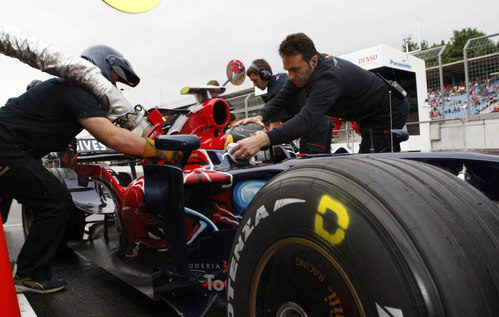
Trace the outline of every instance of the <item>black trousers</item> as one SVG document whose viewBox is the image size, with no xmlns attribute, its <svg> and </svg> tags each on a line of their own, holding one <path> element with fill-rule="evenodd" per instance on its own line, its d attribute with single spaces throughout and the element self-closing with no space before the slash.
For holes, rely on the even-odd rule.
<svg viewBox="0 0 499 317">
<path fill-rule="evenodd" d="M 0 152 L 0 172 L 4 171 L 0 176 L 0 192 L 13 196 L 21 204 L 32 209 L 34 217 L 28 236 L 19 254 L 17 261 L 19 275 L 32 278 L 38 281 L 48 280 L 52 278 L 51 265 L 60 244 L 73 207 L 71 196 L 66 187 L 56 177 L 43 167 L 41 161 L 26 154 L 20 154 L 13 157 L 11 152 L 8 157 L 2 157 Z"/>
<path fill-rule="evenodd" d="M 387 105 L 369 117 L 362 120 L 357 121 L 362 139 L 360 145 L 359 153 L 369 153 L 372 147 L 375 152 L 391 152 L 390 121 L 390 108 L 388 103 Z M 402 129 L 407 121 L 409 113 L 409 104 L 406 98 L 403 99 L 392 96 L 392 129 Z M 394 145 L 394 152 L 400 152 L 400 145 Z"/>
<path fill-rule="evenodd" d="M 331 153 L 331 145 L 332 133 L 334 125 L 330 117 L 323 117 L 317 124 L 314 128 L 313 132 L 308 136 L 300 138 L 300 147 L 299 152 L 302 154 L 312 154 Z"/>
</svg>

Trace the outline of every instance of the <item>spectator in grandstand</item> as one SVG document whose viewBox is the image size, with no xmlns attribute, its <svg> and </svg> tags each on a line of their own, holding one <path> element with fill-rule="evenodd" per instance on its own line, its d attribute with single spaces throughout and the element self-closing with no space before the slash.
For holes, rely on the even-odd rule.
<svg viewBox="0 0 499 317">
<path fill-rule="evenodd" d="M 371 144 L 374 151 L 381 151 L 385 149 L 390 149 L 390 136 L 384 132 L 391 128 L 400 129 L 405 125 L 409 112 L 409 104 L 403 94 L 393 93 L 390 98 L 390 85 L 374 74 L 347 61 L 336 57 L 327 58 L 323 55 L 318 53 L 312 40 L 302 33 L 288 35 L 280 45 L 279 52 L 283 60 L 283 66 L 288 72 L 288 79 L 278 94 L 261 109 L 260 115 L 245 119 L 242 123 L 256 123 L 261 124 L 283 109 L 301 93 L 305 93 L 307 101 L 298 114 L 279 127 L 265 133 L 238 141 L 238 145 L 231 152 L 242 159 L 254 156 L 261 147 L 271 144 L 280 144 L 308 134 L 322 116 L 327 115 L 353 121 L 357 121 L 362 138 L 360 149 L 361 153 L 370 152 Z"/>
<path fill-rule="evenodd" d="M 437 118 L 441 115 L 437 112 L 443 103 L 445 107 L 445 114 L 451 117 L 466 116 L 468 113 L 467 108 L 465 83 L 460 82 L 455 85 L 446 85 L 445 88 L 447 95 L 442 102 L 434 95 L 434 91 L 430 89 L 428 91 L 428 100 L 430 107 L 430 118 Z M 492 106 L 497 100 L 498 80 L 492 76 L 487 78 L 481 78 L 473 79 L 470 83 L 470 89 L 469 89 L 471 100 L 470 112 L 473 114 L 478 114 L 484 111 L 488 112 L 493 110 Z"/>
<path fill-rule="evenodd" d="M 288 79 L 288 76 L 284 73 L 273 74 L 271 67 L 265 59 L 255 59 L 247 70 L 247 75 L 256 87 L 261 90 L 267 89 L 267 94 L 262 96 L 263 99 L 266 103 L 273 99 L 279 92 Z M 303 135 L 300 139 L 300 143 L 299 152 L 303 154 L 311 154 L 330 153 L 330 146 L 332 137 L 333 123 L 329 117 L 323 116 L 311 130 L 307 135 Z M 295 99 L 277 113 L 268 118 L 265 123 L 269 123 L 270 130 L 280 126 L 282 122 L 285 122 L 298 113 L 305 103 L 306 99 L 303 93 L 299 93 Z"/>
</svg>

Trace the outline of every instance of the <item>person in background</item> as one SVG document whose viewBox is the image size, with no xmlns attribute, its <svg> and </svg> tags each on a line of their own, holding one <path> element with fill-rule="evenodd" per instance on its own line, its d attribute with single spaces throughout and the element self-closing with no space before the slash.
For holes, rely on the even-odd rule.
<svg viewBox="0 0 499 317">
<path fill-rule="evenodd" d="M 229 101 L 225 100 L 228 103 L 230 111 L 230 118 L 229 123 L 225 129 L 224 131 L 231 128 L 235 121 L 236 121 L 236 117 L 233 109 Z M 219 82 L 216 80 L 211 80 L 209 81 L 208 81 L 207 85 L 212 86 L 220 86 Z M 217 98 L 219 95 L 215 93 L 213 93 L 211 94 L 212 98 Z"/>
</svg>

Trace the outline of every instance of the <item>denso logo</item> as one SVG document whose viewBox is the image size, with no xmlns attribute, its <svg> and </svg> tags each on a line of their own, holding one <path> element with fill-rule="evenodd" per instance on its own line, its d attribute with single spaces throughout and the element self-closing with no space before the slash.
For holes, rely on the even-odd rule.
<svg viewBox="0 0 499 317">
<path fill-rule="evenodd" d="M 375 54 L 370 56 L 359 58 L 358 64 L 360 64 L 358 65 L 363 64 L 369 62 L 371 62 L 377 60 L 378 56 L 379 55 Z"/>
</svg>

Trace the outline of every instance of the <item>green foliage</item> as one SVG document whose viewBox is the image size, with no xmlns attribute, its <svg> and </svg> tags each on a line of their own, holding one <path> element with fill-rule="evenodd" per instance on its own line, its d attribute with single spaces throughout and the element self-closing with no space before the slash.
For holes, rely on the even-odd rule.
<svg viewBox="0 0 499 317">
<path fill-rule="evenodd" d="M 474 28 L 468 28 L 470 27 L 459 30 L 453 30 L 453 35 L 448 42 L 441 40 L 440 43 L 434 43 L 429 45 L 427 41 L 422 41 L 422 49 L 434 48 L 439 46 L 448 45 L 442 57 L 442 61 L 444 64 L 459 60 L 463 60 L 463 48 L 470 39 L 486 35 L 485 33 Z M 489 39 L 486 39 L 481 42 L 476 44 L 476 46 L 471 51 L 469 57 L 475 57 L 499 51 L 499 42 L 495 43 Z M 409 51 L 413 51 L 418 49 L 418 44 L 409 40 Z M 402 50 L 405 51 L 405 41 L 402 44 Z M 431 64 L 435 64 L 435 62 L 431 63 L 427 63 L 427 68 Z"/>
<path fill-rule="evenodd" d="M 445 41 L 441 40 L 441 42 L 439 43 L 433 43 L 430 48 L 434 48 L 439 47 L 446 45 Z"/>
<path fill-rule="evenodd" d="M 470 39 L 486 35 L 480 31 L 475 28 L 471 29 L 472 28 L 467 28 L 459 31 L 455 30 L 453 32 L 453 36 L 448 43 L 448 46 L 443 56 L 443 62 L 446 63 L 464 59 L 463 58 L 463 49 L 469 39 Z"/>
<path fill-rule="evenodd" d="M 409 40 L 407 44 L 408 44 L 408 48 L 409 52 L 411 52 L 419 49 L 419 43 Z M 424 39 L 421 43 L 422 50 L 426 50 L 426 49 L 430 48 L 427 41 L 425 40 Z M 406 49 L 406 45 L 405 41 L 403 41 L 402 45 L 402 49 L 405 53 Z"/>
</svg>

